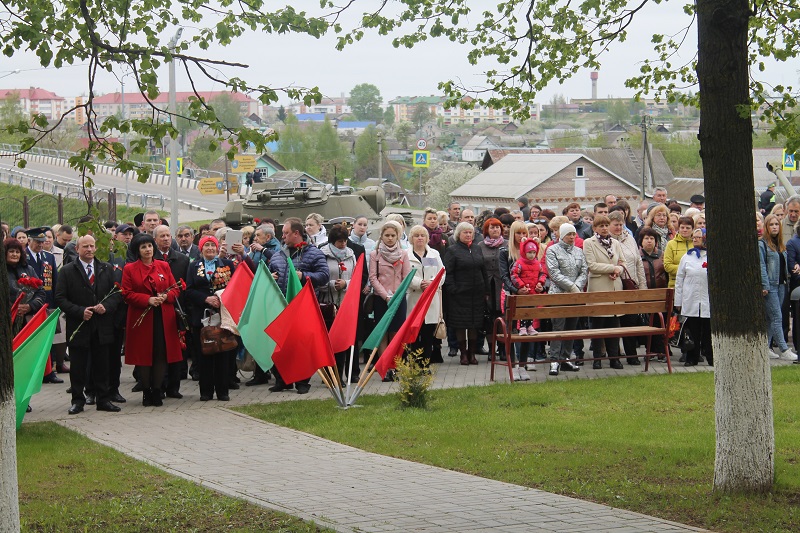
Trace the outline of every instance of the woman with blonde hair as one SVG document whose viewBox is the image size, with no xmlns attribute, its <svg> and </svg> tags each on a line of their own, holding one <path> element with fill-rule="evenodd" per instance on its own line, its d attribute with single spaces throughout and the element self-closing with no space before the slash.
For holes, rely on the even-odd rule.
<svg viewBox="0 0 800 533">
<path fill-rule="evenodd" d="M 399 241 L 401 248 L 404 250 L 408 249 L 409 245 L 408 237 L 405 233 L 406 227 L 406 223 L 404 218 L 402 214 L 396 213 L 391 213 L 385 216 L 386 221 L 391 221 L 395 222 L 400 226 L 400 230 Z"/>
<path fill-rule="evenodd" d="M 407 294 L 408 310 L 412 310 L 427 287 L 444 266 L 439 252 L 429 245 L 429 230 L 427 226 L 415 225 L 409 231 L 410 248 L 406 251 L 411 268 L 415 272 Z M 428 363 L 443 363 L 440 349 L 435 350 L 435 330 L 442 315 L 442 289 L 440 285 L 425 316 L 424 322 L 420 330 L 417 347 L 423 349 L 423 359 Z"/>
<path fill-rule="evenodd" d="M 306 217 L 305 224 L 305 231 L 308 238 L 311 243 L 318 247 L 327 241 L 327 231 L 324 225 L 323 226 L 324 219 L 320 214 L 312 213 Z"/>
<path fill-rule="evenodd" d="M 625 216 L 623 211 L 612 211 L 608 216 L 610 222 L 609 229 L 611 237 L 619 243 L 622 251 L 622 258 L 626 269 L 631 278 L 636 282 L 638 289 L 647 289 L 648 287 L 642 258 L 635 239 L 625 226 Z M 628 365 L 640 365 L 637 355 L 638 341 L 636 337 L 623 337 L 622 342 L 625 353 L 628 357 Z M 638 321 L 639 314 L 628 314 L 620 317 L 620 325 L 624 327 L 640 325 Z"/>
<path fill-rule="evenodd" d="M 663 204 L 658 204 L 649 208 L 645 221 L 644 227 L 648 227 L 654 230 L 659 235 L 658 243 L 658 247 L 663 253 L 666 249 L 666 246 L 670 238 L 669 209 Z"/>
<path fill-rule="evenodd" d="M 773 341 L 780 351 L 780 355 L 776 354 L 770 350 L 770 357 L 793 361 L 797 361 L 797 356 L 788 346 L 784 337 L 781 304 L 785 297 L 789 279 L 789 274 L 786 250 L 781 233 L 781 222 L 775 214 L 765 216 L 763 235 L 759 242 L 759 255 L 761 271 L 762 293 L 765 298 L 765 306 L 767 322 L 768 344 L 771 348 Z"/>
<path fill-rule="evenodd" d="M 527 287 L 518 288 L 514 283 L 511 277 L 511 269 L 514 264 L 521 256 L 521 246 L 528 237 L 527 225 L 521 221 L 516 221 L 511 224 L 509 231 L 509 240 L 498 250 L 497 262 L 503 289 L 500 295 L 500 312 L 504 312 L 506 296 L 518 294 L 523 295 L 532 294 L 532 290 Z M 515 350 L 518 355 L 516 365 L 511 369 L 515 380 L 527 381 L 531 378 L 527 373 L 525 364 L 528 358 L 529 352 L 533 351 L 531 343 L 514 343 Z M 500 343 L 499 347 L 501 351 L 504 345 Z M 507 324 L 510 329 L 514 324 Z M 501 355 L 507 355 L 500 351 Z M 509 355 L 513 358 L 514 354 Z"/>
<path fill-rule="evenodd" d="M 400 245 L 401 226 L 396 221 L 386 221 L 382 227 L 378 244 L 369 258 L 369 280 L 373 290 L 373 308 L 375 321 L 379 323 L 388 309 L 388 302 L 403 280 L 412 271 L 407 255 Z M 407 314 L 406 300 L 404 297 L 389 327 L 387 337 L 382 340 L 380 349 L 382 353 L 388 343 L 403 324 Z M 387 380 L 391 381 L 393 377 L 387 376 Z"/>
</svg>

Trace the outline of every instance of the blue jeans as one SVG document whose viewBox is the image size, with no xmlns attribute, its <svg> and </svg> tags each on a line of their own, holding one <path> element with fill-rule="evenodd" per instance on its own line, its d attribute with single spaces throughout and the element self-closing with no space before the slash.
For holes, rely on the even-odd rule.
<svg viewBox="0 0 800 533">
<path fill-rule="evenodd" d="M 765 297 L 765 304 L 767 323 L 768 344 L 771 345 L 773 340 L 781 352 L 787 350 L 788 346 L 784 338 L 783 332 L 781 304 L 785 297 L 786 289 L 786 285 L 780 285 L 774 289 L 771 288 Z"/>
</svg>

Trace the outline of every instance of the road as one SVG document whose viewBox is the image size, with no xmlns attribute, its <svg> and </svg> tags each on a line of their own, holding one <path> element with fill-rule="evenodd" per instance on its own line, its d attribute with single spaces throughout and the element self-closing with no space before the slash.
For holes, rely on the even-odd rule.
<svg viewBox="0 0 800 533">
<path fill-rule="evenodd" d="M 62 167 L 36 161 L 28 161 L 26 168 L 22 169 L 17 169 L 12 159 L 4 156 L 0 161 L 0 168 L 21 170 L 24 172 L 42 177 L 70 183 L 80 186 L 81 182 L 76 171 L 68 167 Z M 222 212 L 226 202 L 225 195 L 202 195 L 198 191 L 189 189 L 179 189 L 179 199 L 213 210 L 203 218 L 212 218 Z M 127 192 L 131 194 L 140 194 L 161 195 L 165 197 L 167 211 L 169 207 L 170 192 L 168 185 L 149 183 L 143 184 L 133 180 L 128 180 Z M 107 189 L 116 188 L 118 192 L 126 192 L 126 181 L 124 177 L 99 172 L 93 177 L 97 187 Z M 239 196 L 231 195 L 232 199 Z"/>
</svg>

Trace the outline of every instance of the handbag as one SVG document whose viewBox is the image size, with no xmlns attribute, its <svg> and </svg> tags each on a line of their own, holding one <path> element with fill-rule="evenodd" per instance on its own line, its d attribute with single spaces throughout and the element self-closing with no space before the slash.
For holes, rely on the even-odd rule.
<svg viewBox="0 0 800 533">
<path fill-rule="evenodd" d="M 201 320 L 202 327 L 216 326 L 217 327 L 221 325 L 221 316 L 219 312 L 214 311 L 210 309 L 205 309 L 203 317 Z"/>
<path fill-rule="evenodd" d="M 333 323 L 337 313 L 337 306 L 333 303 L 320 303 L 319 306 L 325 323 L 329 325 Z"/>
<path fill-rule="evenodd" d="M 368 315 L 373 313 L 374 307 L 374 295 L 372 291 L 371 291 L 365 295 L 362 301 L 362 311 L 364 316 Z"/>
<path fill-rule="evenodd" d="M 622 266 L 623 270 L 620 277 L 621 278 L 623 290 L 638 290 L 638 284 L 631 276 L 627 270 L 626 266 Z"/>
<path fill-rule="evenodd" d="M 200 335 L 202 354 L 208 356 L 223 352 L 227 352 L 238 348 L 238 343 L 235 335 L 231 332 L 218 326 L 205 326 L 200 330 Z"/>
<path fill-rule="evenodd" d="M 446 324 L 442 316 L 440 311 L 440 316 L 434 332 L 435 339 L 443 340 L 447 338 L 447 329 Z"/>
<path fill-rule="evenodd" d="M 175 307 L 176 320 L 178 331 L 188 331 L 190 328 L 188 318 L 180 303 L 178 299 L 176 299 L 174 309 Z"/>
</svg>

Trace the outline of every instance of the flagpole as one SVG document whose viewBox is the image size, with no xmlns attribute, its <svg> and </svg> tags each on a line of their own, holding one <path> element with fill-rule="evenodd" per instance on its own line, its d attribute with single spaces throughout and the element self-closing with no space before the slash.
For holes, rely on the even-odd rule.
<svg viewBox="0 0 800 533">
<path fill-rule="evenodd" d="M 338 394 L 340 398 L 344 401 L 344 395 L 339 378 L 338 372 L 338 368 L 334 366 L 335 367 L 326 366 L 328 367 L 323 367 L 323 371 L 328 373 L 328 376 L 331 382 Z M 342 405 L 346 407 L 346 403 Z"/>
<path fill-rule="evenodd" d="M 339 396 L 338 392 L 332 385 L 329 380 L 328 376 L 326 376 L 322 369 L 318 369 L 317 372 L 321 378 L 323 382 L 327 387 L 338 404 L 343 407 L 347 407 L 345 403 L 343 403 L 343 399 Z"/>
<path fill-rule="evenodd" d="M 353 360 L 355 356 L 354 345 L 349 349 L 348 353 L 350 356 L 349 366 L 347 380 L 347 384 L 345 396 L 346 398 L 350 398 L 350 393 L 352 373 L 353 365 Z"/>
<path fill-rule="evenodd" d="M 353 405 L 356 400 L 374 372 L 374 366 L 370 372 L 368 370 L 376 354 L 378 348 L 376 347 L 372 351 L 368 360 L 364 368 L 361 373 L 361 375 L 352 395 L 348 400 L 348 405 Z"/>
<path fill-rule="evenodd" d="M 352 406 L 360 395 L 360 394 L 375 372 L 374 366 L 371 371 L 367 375 L 363 386 L 357 386 L 353 393 L 353 397 L 348 401 L 348 406 Z"/>
</svg>

